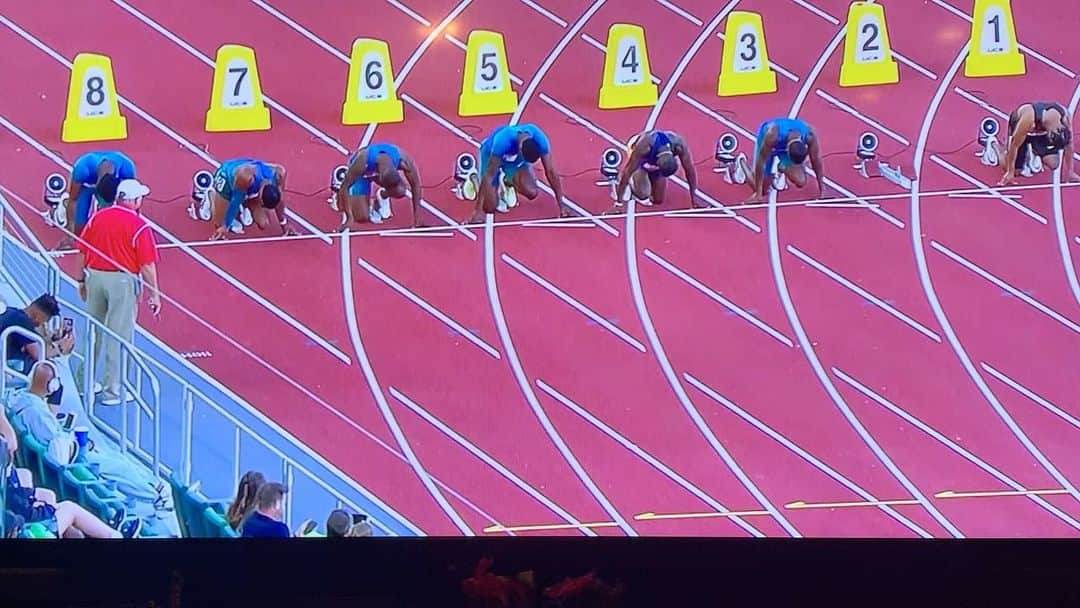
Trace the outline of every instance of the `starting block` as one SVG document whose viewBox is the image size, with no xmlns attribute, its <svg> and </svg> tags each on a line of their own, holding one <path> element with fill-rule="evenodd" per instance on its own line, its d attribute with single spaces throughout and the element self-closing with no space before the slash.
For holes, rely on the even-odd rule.
<svg viewBox="0 0 1080 608">
<path fill-rule="evenodd" d="M 47 225 L 67 228 L 67 205 L 69 197 L 68 190 L 68 181 L 64 175 L 57 173 L 52 173 L 46 177 L 43 198 L 47 208 L 43 215 Z"/>
<path fill-rule="evenodd" d="M 254 49 L 239 45 L 228 44 L 220 47 L 216 55 L 210 106 L 206 113 L 205 130 L 211 132 L 265 131 L 271 128 L 270 112 L 264 103 Z"/>
<path fill-rule="evenodd" d="M 122 140 L 127 138 L 126 118 L 120 114 L 114 75 L 110 58 L 100 54 L 81 53 L 76 56 L 72 66 L 67 99 L 65 117 L 62 127 L 61 140 L 68 143 L 113 140 Z"/>
<path fill-rule="evenodd" d="M 712 172 L 721 174 L 725 182 L 729 184 L 735 183 L 744 184 L 748 181 L 748 176 L 744 168 L 748 162 L 745 153 L 736 154 L 738 141 L 735 135 L 729 133 L 721 136 L 717 141 L 714 157 L 717 163 Z"/>
<path fill-rule="evenodd" d="M 858 161 L 853 166 L 862 177 L 869 179 L 871 176 L 867 169 L 869 163 L 876 159 L 876 152 L 879 146 L 879 139 L 875 133 L 867 131 L 861 134 L 857 145 L 856 154 Z M 878 176 L 879 176 L 902 188 L 910 190 L 912 186 L 912 180 L 904 175 L 900 166 L 894 168 L 884 161 L 877 161 Z"/>
<path fill-rule="evenodd" d="M 985 117 L 980 124 L 977 141 L 981 149 L 976 155 L 985 166 L 997 166 L 1000 161 L 996 146 L 998 144 L 997 135 L 999 131 L 999 125 L 995 119 L 991 117 Z"/>
<path fill-rule="evenodd" d="M 327 202 L 331 208 L 336 210 L 336 197 L 338 193 L 343 186 L 348 170 L 348 165 L 338 165 L 333 171 L 331 175 L 330 186 L 331 193 L 327 200 Z"/>
<path fill-rule="evenodd" d="M 840 74 L 840 86 L 848 87 L 899 83 L 899 65 L 893 57 L 885 18 L 884 5 L 862 0 L 851 3 L 846 28 L 844 57 Z"/>
<path fill-rule="evenodd" d="M 192 200 L 187 209 L 189 217 L 194 220 L 210 221 L 211 217 L 211 212 L 212 198 L 210 194 L 213 177 L 209 171 L 205 170 L 200 170 L 195 173 L 193 177 L 193 187 L 191 196 Z"/>
<path fill-rule="evenodd" d="M 786 191 L 787 187 L 787 179 L 785 174 L 779 170 L 780 159 L 774 157 L 769 171 L 772 181 L 771 187 L 778 192 Z"/>
<path fill-rule="evenodd" d="M 965 77 L 1007 76 L 1026 74 L 1026 60 L 1019 50 L 1015 29 L 1010 0 L 975 0 L 968 55 L 965 62 Z"/>
<path fill-rule="evenodd" d="M 452 191 L 458 200 L 466 201 L 475 201 L 479 193 L 480 179 L 475 157 L 470 153 L 461 153 L 455 161 L 454 174 L 455 185 L 452 187 Z"/>
</svg>

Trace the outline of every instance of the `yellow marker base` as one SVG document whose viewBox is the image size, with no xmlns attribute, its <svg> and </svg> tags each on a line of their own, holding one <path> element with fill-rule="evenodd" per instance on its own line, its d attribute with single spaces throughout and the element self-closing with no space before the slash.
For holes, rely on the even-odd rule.
<svg viewBox="0 0 1080 608">
<path fill-rule="evenodd" d="M 76 56 L 72 66 L 64 120 L 61 131 L 61 140 L 68 143 L 119 140 L 127 139 L 127 119 L 120 114 L 118 100 L 111 60 L 108 56 L 88 53 L 82 53 Z"/>
<path fill-rule="evenodd" d="M 644 30 L 641 26 L 631 24 L 615 23 L 609 29 L 605 54 L 605 66 L 602 84 L 599 92 L 598 107 L 602 109 L 618 109 L 640 107 L 652 107 L 658 102 L 659 94 L 658 87 L 652 81 Z"/>
<path fill-rule="evenodd" d="M 973 55 L 969 54 L 965 62 L 964 73 L 965 77 L 985 77 L 1022 75 L 1026 74 L 1026 58 L 1020 53 L 1005 55 Z"/>
<path fill-rule="evenodd" d="M 127 129 L 126 118 L 121 116 L 114 116 L 106 119 L 81 119 L 77 117 L 73 119 L 65 119 L 63 123 L 61 138 L 64 143 L 74 143 L 100 141 L 123 140 L 127 138 Z"/>
<path fill-rule="evenodd" d="M 351 53 L 348 81 L 342 112 L 342 124 L 353 125 L 404 122 L 403 104 L 397 95 L 388 45 L 385 41 L 375 39 L 359 38 L 354 41 Z"/>
<path fill-rule="evenodd" d="M 257 108 L 237 110 L 211 109 L 206 113 L 205 130 L 209 132 L 228 132 L 263 131 L 271 129 L 271 122 L 269 108 Z"/>
<path fill-rule="evenodd" d="M 777 77 L 776 72 L 768 71 L 748 73 L 744 74 L 736 73 L 721 74 L 718 83 L 718 95 L 722 97 L 773 93 L 778 90 Z"/>
<path fill-rule="evenodd" d="M 459 97 L 458 114 L 463 117 L 512 114 L 517 110 L 518 96 L 511 86 L 507 57 L 503 35 L 497 32 L 481 30 L 475 30 L 470 33 L 468 38 L 461 93 Z"/>
<path fill-rule="evenodd" d="M 840 75 L 840 87 L 851 87 L 899 83 L 900 78 L 898 63 L 894 60 L 889 62 L 861 64 L 842 64 Z"/>
</svg>

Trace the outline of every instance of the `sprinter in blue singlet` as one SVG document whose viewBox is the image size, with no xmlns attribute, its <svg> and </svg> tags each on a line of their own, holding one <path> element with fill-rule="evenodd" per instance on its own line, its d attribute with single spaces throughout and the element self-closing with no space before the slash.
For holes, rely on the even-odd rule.
<svg viewBox="0 0 1080 608">
<path fill-rule="evenodd" d="M 743 165 L 743 170 L 752 176 L 752 180 L 748 182 L 754 193 L 748 202 L 752 203 L 761 202 L 766 196 L 772 179 L 766 179 L 766 172 L 771 169 L 774 160 L 778 160 L 777 171 L 785 175 L 788 180 L 799 188 L 805 187 L 807 180 L 805 161 L 809 158 L 815 174 L 818 187 L 818 197 L 824 197 L 823 181 L 824 177 L 818 139 L 813 128 L 801 119 L 778 118 L 762 122 L 757 134 L 755 153 L 755 164 L 753 168 Z"/>
<path fill-rule="evenodd" d="M 96 186 L 99 179 L 106 174 L 111 174 L 119 181 L 136 178 L 136 169 L 133 161 L 121 152 L 115 151 L 96 151 L 79 156 L 73 167 L 69 187 L 69 196 L 67 204 L 67 227 L 76 235 L 80 234 L 95 206 L 93 200 L 96 194 Z M 105 202 L 99 199 L 97 207 L 105 207 Z"/>
<path fill-rule="evenodd" d="M 416 163 L 397 146 L 386 143 L 373 143 L 356 151 L 350 156 L 346 175 L 336 197 L 336 210 L 345 213 L 345 220 L 338 231 L 345 231 L 355 222 L 368 222 L 379 223 L 391 217 L 390 200 L 405 197 L 411 191 L 415 227 L 423 227 L 420 214 L 420 205 L 422 198 L 422 186 Z M 379 191 L 373 192 L 372 184 L 378 187 Z"/>
<path fill-rule="evenodd" d="M 284 235 L 296 235 L 295 231 L 288 225 L 285 204 L 280 193 L 285 189 L 286 171 L 282 165 L 251 159 L 242 158 L 224 161 L 213 176 L 213 215 L 211 220 L 216 229 L 210 240 L 224 239 L 233 223 L 237 221 L 242 208 L 246 208 L 252 215 L 253 224 L 264 230 L 270 225 L 266 210 L 273 210 Z"/>
<path fill-rule="evenodd" d="M 692 207 L 696 207 L 697 177 L 689 146 L 685 138 L 672 131 L 655 130 L 638 133 L 628 143 L 628 158 L 621 172 L 616 191 L 620 195 L 615 205 L 609 212 L 622 212 L 623 205 L 629 201 L 631 195 L 644 205 L 662 205 L 665 200 L 667 178 L 675 174 L 681 164 L 685 173 Z"/>
<path fill-rule="evenodd" d="M 561 218 L 572 215 L 565 205 L 561 182 L 554 165 L 549 141 L 545 133 L 534 124 L 519 124 L 499 127 L 482 142 L 479 152 L 479 168 L 482 173 L 479 191 L 475 209 L 468 223 L 482 222 L 486 213 L 504 212 L 516 205 L 516 195 L 520 194 L 530 201 L 538 196 L 538 185 L 531 165 L 540 160 L 555 197 Z"/>
</svg>

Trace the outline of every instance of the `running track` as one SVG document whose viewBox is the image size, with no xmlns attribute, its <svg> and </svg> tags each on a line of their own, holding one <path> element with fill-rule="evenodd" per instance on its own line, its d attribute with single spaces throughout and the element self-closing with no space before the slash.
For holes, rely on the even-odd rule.
<svg viewBox="0 0 1080 608">
<path fill-rule="evenodd" d="M 1008 112 L 1032 94 L 1077 105 L 1080 41 L 1038 34 L 1063 27 L 1054 17 L 1016 5 L 1019 39 L 1032 44 L 1024 77 L 968 80 L 961 73 L 971 0 L 886 3 L 892 44 L 903 58 L 899 85 L 845 90 L 837 87 L 846 4 L 838 0 L 620 2 L 600 0 L 389 0 L 371 5 L 367 18 L 342 18 L 349 3 L 258 0 L 187 6 L 125 0 L 63 3 L 66 18 L 87 26 L 72 38 L 52 3 L 4 3 L 0 41 L 6 79 L 21 84 L 2 99 L 4 190 L 37 204 L 43 177 L 100 144 L 70 145 L 58 141 L 70 61 L 81 50 L 111 55 L 129 126 L 127 150 L 159 200 L 186 194 L 193 171 L 234 156 L 257 154 L 289 166 L 293 209 L 315 231 L 331 232 L 339 220 L 325 204 L 328 173 L 358 141 L 394 140 L 417 158 L 424 175 L 427 224 L 453 236 L 361 235 L 250 243 L 205 244 L 207 225 L 187 219 L 184 200 L 146 205 L 163 245 L 163 286 L 175 302 L 151 329 L 176 351 L 211 351 L 196 363 L 396 509 L 428 535 L 478 534 L 497 523 L 517 534 L 951 537 L 1080 535 L 1079 403 L 1080 291 L 1075 278 L 1080 246 L 1080 194 L 1044 173 L 1006 196 L 950 197 L 940 192 L 984 187 L 998 178 L 972 155 L 975 129 L 983 115 Z M 675 130 L 691 137 L 705 202 L 735 205 L 748 194 L 710 172 L 713 142 L 721 132 L 736 132 L 745 151 L 761 119 L 781 115 L 803 116 L 822 132 L 831 195 L 872 197 L 837 209 L 782 204 L 805 196 L 787 191 L 769 208 L 670 216 L 650 211 L 536 227 L 522 221 L 548 218 L 555 206 L 547 194 L 482 226 L 449 226 L 469 213 L 444 183 L 453 159 L 510 117 L 457 118 L 456 97 L 468 31 L 484 28 L 503 32 L 522 105 L 516 120 L 541 124 L 552 137 L 568 197 L 591 215 L 609 207 L 607 193 L 592 184 L 600 150 L 648 126 Z M 275 126 L 267 133 L 208 134 L 201 131 L 215 49 L 227 41 L 255 47 Z M 387 38 L 407 113 L 404 124 L 353 128 L 338 124 L 349 48 L 358 35 Z M 615 21 L 645 24 L 662 103 L 655 108 L 606 112 L 595 109 L 607 30 Z M 784 71 L 777 94 L 720 100 L 714 92 L 726 15 L 733 9 L 763 13 L 771 60 Z M 877 131 L 882 155 L 920 177 L 913 197 L 881 179 L 863 180 L 850 167 L 858 134 Z M 59 239 L 25 206 L 23 215 L 46 244 Z M 687 207 L 686 190 L 671 183 L 671 210 Z M 942 492 L 1013 492 L 1013 496 L 935 497 Z M 382 230 L 409 226 L 407 203 Z"/>
</svg>

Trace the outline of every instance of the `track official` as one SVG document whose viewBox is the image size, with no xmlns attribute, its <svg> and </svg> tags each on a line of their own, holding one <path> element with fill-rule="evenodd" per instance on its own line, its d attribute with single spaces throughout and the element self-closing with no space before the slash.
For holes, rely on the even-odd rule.
<svg viewBox="0 0 1080 608">
<path fill-rule="evenodd" d="M 149 194 L 149 188 L 131 178 L 117 183 L 113 176 L 104 176 L 97 186 L 98 193 L 107 203 L 115 200 L 115 204 L 92 215 L 83 232 L 77 246 L 82 260 L 83 276 L 80 280 L 80 296 L 87 304 L 89 314 L 129 343 L 133 338 L 138 298 L 143 282 L 149 287 L 149 307 L 155 318 L 160 314 L 161 304 L 156 265 L 158 253 L 152 230 L 138 212 L 143 197 Z M 119 405 L 121 392 L 120 343 L 97 332 L 95 359 L 100 360 L 102 344 L 106 343 L 102 401 L 102 405 Z"/>
</svg>

